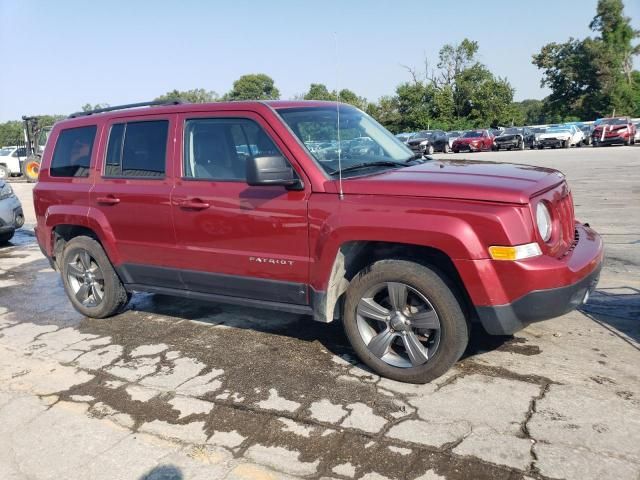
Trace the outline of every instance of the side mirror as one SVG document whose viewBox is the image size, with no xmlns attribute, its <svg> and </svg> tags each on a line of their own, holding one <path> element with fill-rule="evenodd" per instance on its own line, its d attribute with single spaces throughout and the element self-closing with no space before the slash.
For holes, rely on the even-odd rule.
<svg viewBox="0 0 640 480">
<path fill-rule="evenodd" d="M 246 183 L 252 186 L 283 186 L 293 190 L 300 190 L 304 188 L 302 182 L 284 157 L 278 155 L 274 156 L 253 156 L 248 158 L 246 162 Z"/>
</svg>

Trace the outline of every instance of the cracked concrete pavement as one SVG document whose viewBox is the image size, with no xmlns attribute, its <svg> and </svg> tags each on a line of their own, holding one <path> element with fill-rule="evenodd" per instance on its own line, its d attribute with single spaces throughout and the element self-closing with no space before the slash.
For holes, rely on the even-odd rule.
<svg viewBox="0 0 640 480">
<path fill-rule="evenodd" d="M 11 246 L 0 249 L 0 479 L 200 479 L 348 478 L 377 479 L 640 479 L 640 168 L 640 147 L 481 154 L 474 158 L 553 166 L 566 172 L 573 188 L 578 218 L 588 221 L 606 238 L 607 260 L 600 284 L 591 304 L 559 319 L 535 324 L 512 337 L 490 337 L 477 328 L 464 358 L 445 376 L 428 385 L 403 384 L 378 377 L 357 362 L 342 333 L 340 324 L 320 325 L 303 316 L 136 293 L 127 312 L 107 320 L 86 319 L 72 309 L 63 292 L 59 275 L 50 269 L 28 230 L 19 233 Z M 30 184 L 14 184 L 24 203 L 29 202 Z"/>
</svg>

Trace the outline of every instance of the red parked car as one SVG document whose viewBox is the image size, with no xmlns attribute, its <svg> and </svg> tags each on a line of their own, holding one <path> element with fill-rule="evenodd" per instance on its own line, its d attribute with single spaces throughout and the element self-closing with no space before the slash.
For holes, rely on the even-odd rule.
<svg viewBox="0 0 640 480">
<path fill-rule="evenodd" d="M 470 336 L 469 322 L 480 322 L 490 334 L 511 334 L 530 323 L 562 315 L 584 302 L 596 285 L 603 257 L 602 239 L 590 227 L 575 220 L 571 193 L 563 175 L 552 169 L 486 162 L 424 161 L 372 119 L 354 107 L 340 105 L 339 121 L 336 103 L 285 101 L 166 105 L 147 108 L 116 107 L 74 115 L 54 126 L 42 160 L 39 179 L 34 191 L 38 243 L 53 267 L 61 272 L 64 287 L 74 308 L 89 317 L 108 317 L 124 309 L 133 291 L 153 292 L 295 312 L 325 323 L 341 317 L 347 336 L 361 360 L 382 375 L 406 382 L 427 382 L 446 372 L 463 354 Z M 367 153 L 351 154 L 338 139 L 369 137 Z"/>
<path fill-rule="evenodd" d="M 591 135 L 593 147 L 607 145 L 618 144 L 631 145 L 635 144 L 636 126 L 628 117 L 620 117 L 616 118 L 605 118 L 595 127 Z"/>
<path fill-rule="evenodd" d="M 455 140 L 452 145 L 452 149 L 454 153 L 458 153 L 462 151 L 468 151 L 472 152 L 479 151 L 486 151 L 494 149 L 494 136 L 487 130 L 473 130 L 466 132 Z"/>
</svg>

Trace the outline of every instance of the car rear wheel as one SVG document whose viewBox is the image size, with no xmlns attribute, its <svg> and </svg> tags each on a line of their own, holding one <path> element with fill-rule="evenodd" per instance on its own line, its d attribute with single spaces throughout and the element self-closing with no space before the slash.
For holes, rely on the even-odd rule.
<svg viewBox="0 0 640 480">
<path fill-rule="evenodd" d="M 468 343 L 469 328 L 464 313 L 452 290 L 438 271 L 409 261 L 399 260 L 382 260 L 363 270 L 352 281 L 347 291 L 343 319 L 346 334 L 359 358 L 367 365 L 381 375 L 399 381 L 415 383 L 426 383 L 442 375 L 461 357 Z"/>
<path fill-rule="evenodd" d="M 72 239 L 65 246 L 60 264 L 63 282 L 65 290 L 75 309 L 84 315 L 95 318 L 103 318 L 111 316 L 122 310 L 130 299 L 106 254 L 99 243 L 90 237 L 80 236 Z"/>
</svg>

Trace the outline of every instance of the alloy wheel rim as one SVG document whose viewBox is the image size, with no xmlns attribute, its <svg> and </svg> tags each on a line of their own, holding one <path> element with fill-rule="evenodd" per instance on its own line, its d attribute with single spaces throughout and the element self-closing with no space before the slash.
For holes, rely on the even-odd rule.
<svg viewBox="0 0 640 480">
<path fill-rule="evenodd" d="M 96 307 L 101 303 L 104 297 L 104 274 L 93 257 L 85 250 L 80 250 L 72 256 L 71 260 L 67 266 L 67 278 L 75 299 L 85 307 Z"/>
<path fill-rule="evenodd" d="M 384 282 L 371 287 L 360 300 L 356 310 L 357 327 L 363 341 L 371 353 L 388 364 L 396 367 L 405 368 L 417 367 L 426 363 L 432 358 L 439 346 L 441 334 L 441 326 L 439 316 L 427 298 L 413 287 L 402 282 Z"/>
</svg>

